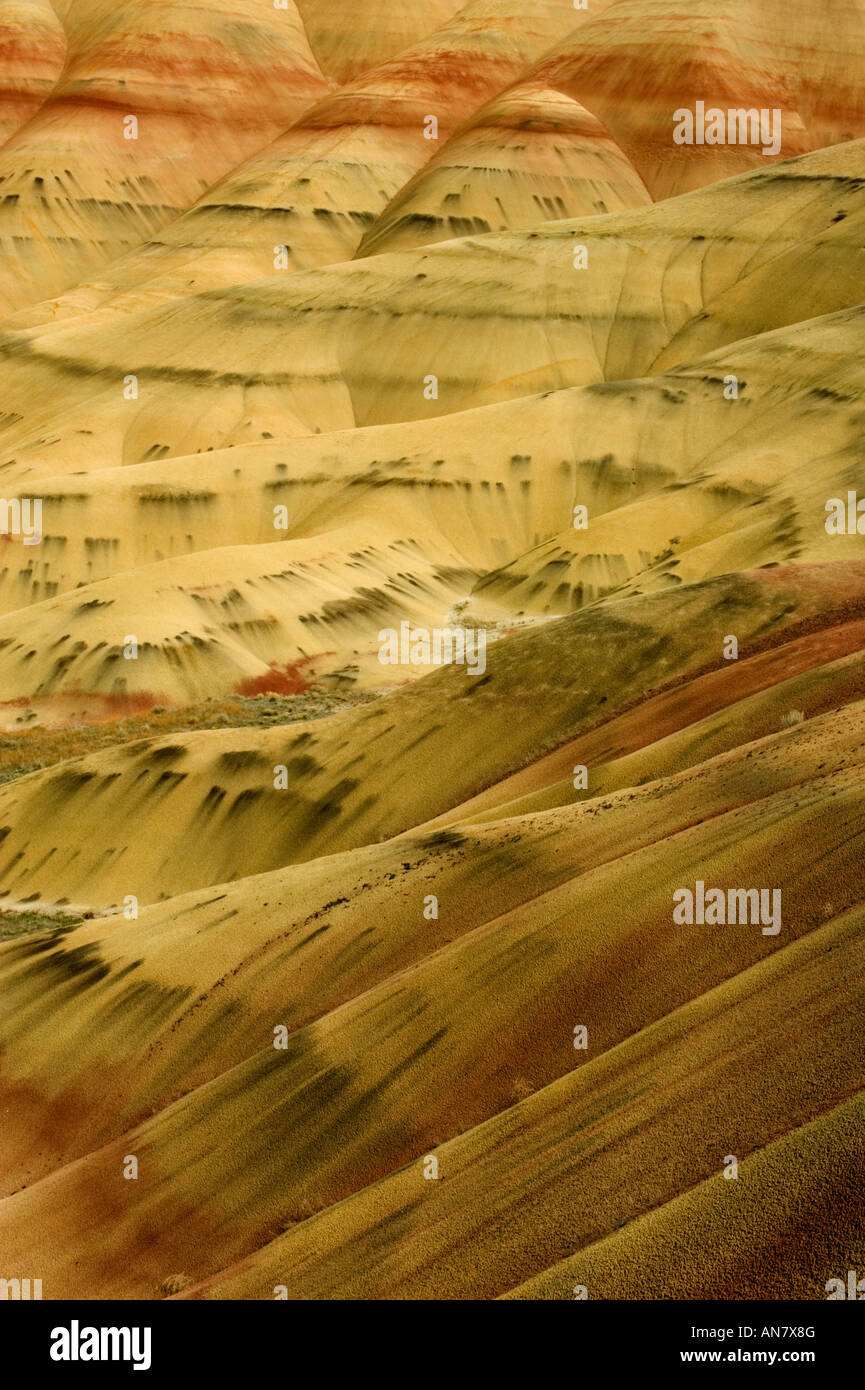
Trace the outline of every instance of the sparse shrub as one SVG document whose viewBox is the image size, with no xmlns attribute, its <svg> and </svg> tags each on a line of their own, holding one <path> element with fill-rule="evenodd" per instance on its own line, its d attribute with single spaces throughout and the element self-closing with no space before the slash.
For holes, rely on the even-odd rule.
<svg viewBox="0 0 865 1390">
<path fill-rule="evenodd" d="M 785 728 L 792 727 L 804 721 L 805 717 L 804 713 L 800 710 L 789 710 L 781 717 L 780 724 L 780 728 Z"/>
<path fill-rule="evenodd" d="M 159 1292 L 165 1297 L 169 1297 L 177 1294 L 192 1286 L 193 1282 L 192 1278 L 185 1274 L 176 1274 L 167 1277 L 162 1283 L 159 1288 Z"/>
<path fill-rule="evenodd" d="M 0 909 L 0 941 L 38 932 L 50 931 L 55 932 L 62 928 L 73 926 L 83 920 L 83 915 L 52 911 Z"/>
</svg>

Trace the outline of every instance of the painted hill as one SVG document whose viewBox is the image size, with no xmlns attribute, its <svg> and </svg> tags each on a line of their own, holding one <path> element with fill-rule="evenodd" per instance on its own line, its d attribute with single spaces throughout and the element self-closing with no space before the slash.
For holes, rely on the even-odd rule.
<svg viewBox="0 0 865 1390">
<path fill-rule="evenodd" d="M 545 223 L 532 232 L 490 234 L 237 285 L 112 317 L 111 308 L 76 321 L 0 335 L 0 375 L 9 422 L 0 434 L 3 476 L 10 484 L 30 476 L 141 462 L 151 457 L 206 452 L 232 443 L 456 414 L 477 406 L 568 387 L 632 380 L 686 363 L 743 339 L 859 305 L 865 196 L 855 176 L 864 148 L 856 141 L 645 209 L 575 221 Z"/>
<path fill-rule="evenodd" d="M 149 741 L 98 752 L 0 787 L 0 896 L 119 905 L 128 893 L 143 901 L 382 840 L 433 818 L 652 695 L 704 674 L 721 673 L 750 694 L 788 675 L 788 661 L 762 662 L 753 683 L 743 676 L 751 658 L 799 638 L 798 669 L 835 660 L 861 647 L 865 625 L 865 567 L 861 564 L 763 571 L 604 605 L 489 644 L 485 673 L 452 664 L 384 700 L 335 716 L 319 728 L 279 726 L 251 735 L 248 730 L 204 732 L 154 745 Z M 706 715 L 722 698 L 709 682 L 707 706 L 685 701 L 669 731 Z M 200 653 L 193 641 L 178 644 L 176 664 L 194 666 Z M 736 635 L 739 661 L 724 661 L 725 638 Z M 686 648 L 674 642 L 683 622 L 694 635 Z M 533 708 L 524 709 L 527 690 L 544 694 Z M 111 824 L 110 848 L 98 828 Z M 167 844 L 159 828 L 172 825 Z"/>
<path fill-rule="evenodd" d="M 865 1263 L 862 1190 L 865 763 L 865 353 L 865 0 L 694 0 L 683 10 L 664 0 L 436 0 L 424 6 L 368 1 L 5 0 L 0 15 L 0 1277 L 39 1269 L 45 1299 L 824 1299 L 827 1280 Z"/>
<path fill-rule="evenodd" d="M 290 128 L 241 163 L 156 234 L 108 266 L 98 278 L 10 316 L 10 325 L 29 326 L 92 313 L 108 305 L 111 322 L 150 303 L 163 312 L 167 301 L 272 275 L 275 269 L 291 272 L 349 259 L 386 204 L 426 162 L 442 140 L 490 95 L 516 79 L 529 62 L 572 26 L 572 15 L 559 0 L 535 0 L 517 5 L 511 0 L 474 0 L 434 33 L 425 33 L 405 51 L 361 73 L 335 93 L 311 104 L 298 118 L 281 121 Z"/>
<path fill-rule="evenodd" d="M 166 0 L 120 5 L 102 0 L 68 0 L 57 8 L 68 38 L 64 68 L 42 103 L 0 151 L 0 242 L 4 251 L 0 290 L 0 309 L 4 313 L 70 287 L 171 221 L 227 170 L 288 125 L 328 87 L 309 48 L 294 0 L 283 14 L 250 0 L 238 0 L 229 21 L 217 5 L 182 6 Z"/>
<path fill-rule="evenodd" d="M 66 52 L 66 35 L 49 0 L 8 0 L 0 9 L 0 146 L 4 143 L 31 117 L 50 94 L 62 70 Z"/>
</svg>

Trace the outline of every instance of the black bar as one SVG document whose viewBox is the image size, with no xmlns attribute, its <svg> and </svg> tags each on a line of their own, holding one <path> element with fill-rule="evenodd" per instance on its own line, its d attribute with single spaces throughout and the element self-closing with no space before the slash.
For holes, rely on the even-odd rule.
<svg viewBox="0 0 865 1390">
<path fill-rule="evenodd" d="M 349 1370 L 373 1374 L 377 1362 L 393 1376 L 430 1379 L 439 1371 L 452 1375 L 475 1360 L 488 1373 L 498 1365 L 513 1375 L 526 1356 L 539 1375 L 613 1376 L 623 1371 L 663 1373 L 674 1368 L 699 1374 L 708 1366 L 737 1373 L 742 1367 L 804 1367 L 821 1378 L 850 1370 L 860 1362 L 862 1318 L 828 1302 L 762 1302 L 742 1301 L 521 1303 L 518 1315 L 512 1303 L 339 1302 L 329 1304 L 169 1301 L 153 1302 L 111 1301 L 7 1304 L 2 1319 L 4 1358 L 11 1355 L 22 1373 L 46 1375 L 59 1384 L 73 1375 L 89 1379 L 100 1372 L 161 1378 L 170 1373 L 258 1376 L 281 1371 L 287 1381 L 333 1371 L 343 1357 Z M 128 1360 L 53 1360 L 51 1352 L 103 1350 L 87 1329 L 128 1329 L 131 1336 L 117 1338 L 118 1353 L 130 1352 Z M 116 1344 L 109 1336 L 104 1347 L 110 1357 Z"/>
</svg>

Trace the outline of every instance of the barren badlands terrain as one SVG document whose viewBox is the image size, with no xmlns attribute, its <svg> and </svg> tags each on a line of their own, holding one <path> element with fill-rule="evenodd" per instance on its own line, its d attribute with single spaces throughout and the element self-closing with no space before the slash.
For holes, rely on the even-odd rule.
<svg viewBox="0 0 865 1390">
<path fill-rule="evenodd" d="M 45 1299 L 819 1299 L 865 1261 L 865 128 L 865 0 L 472 0 L 0 0 L 0 1278 L 39 1277 Z"/>
</svg>

